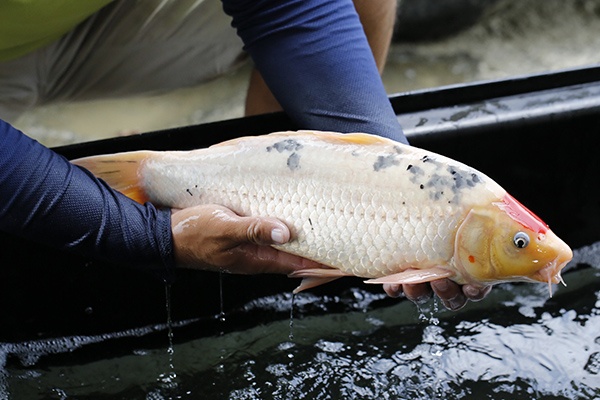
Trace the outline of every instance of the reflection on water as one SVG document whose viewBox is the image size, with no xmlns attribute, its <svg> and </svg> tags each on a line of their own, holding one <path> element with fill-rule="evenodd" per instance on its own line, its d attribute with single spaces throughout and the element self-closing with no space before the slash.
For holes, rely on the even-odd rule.
<svg viewBox="0 0 600 400">
<path fill-rule="evenodd" d="M 291 340 L 289 319 L 285 317 L 239 331 L 232 330 L 175 344 L 172 356 L 163 349 L 145 349 L 137 347 L 135 338 L 164 327 L 156 327 L 93 338 L 63 338 L 48 342 L 2 345 L 0 361 L 3 365 L 0 390 L 13 398 L 144 399 L 195 398 L 217 399 L 302 398 L 444 399 L 530 398 L 561 399 L 599 398 L 600 382 L 600 243 L 576 251 L 573 269 L 565 274 L 568 288 L 560 287 L 551 300 L 544 285 L 505 285 L 495 288 L 487 299 L 456 313 L 435 309 L 435 304 L 420 310 L 408 302 L 389 302 L 385 297 L 354 289 L 345 297 L 325 299 L 309 294 L 301 294 L 295 297 L 293 336 Z M 283 295 L 258 300 L 246 306 L 245 311 L 275 312 L 288 316 L 292 296 Z M 134 337 L 116 354 L 102 352 L 102 357 L 77 357 L 86 346 L 108 343 L 123 337 Z M 166 385 L 160 379 L 172 361 L 177 384 Z M 321 306 L 336 312 L 313 312 Z"/>
</svg>

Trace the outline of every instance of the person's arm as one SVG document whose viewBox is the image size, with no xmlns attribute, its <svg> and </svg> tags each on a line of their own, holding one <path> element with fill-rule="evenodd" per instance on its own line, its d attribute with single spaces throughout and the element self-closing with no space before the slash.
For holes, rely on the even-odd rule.
<svg viewBox="0 0 600 400">
<path fill-rule="evenodd" d="M 298 126 L 304 129 L 327 130 L 341 132 L 363 132 L 375 134 L 406 143 L 406 139 L 389 101 L 361 23 L 351 0 L 224 0 L 224 9 L 233 19 L 233 24 L 260 73 L 277 100 Z"/>
<path fill-rule="evenodd" d="M 58 248 L 71 250 L 81 254 L 105 257 L 119 263 L 155 269 L 169 268 L 173 265 L 172 242 L 170 230 L 170 210 L 158 210 L 150 204 L 140 205 L 114 191 L 87 171 L 71 164 L 64 158 L 23 134 L 5 122 L 0 120 L 0 229 L 4 231 Z"/>
</svg>

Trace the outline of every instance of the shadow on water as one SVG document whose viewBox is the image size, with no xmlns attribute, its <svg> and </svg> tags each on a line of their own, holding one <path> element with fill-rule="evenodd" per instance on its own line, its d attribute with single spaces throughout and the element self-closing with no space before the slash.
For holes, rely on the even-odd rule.
<svg viewBox="0 0 600 400">
<path fill-rule="evenodd" d="M 420 310 L 407 301 L 392 301 L 381 294 L 373 294 L 354 287 L 341 296 L 329 297 L 301 294 L 295 298 L 293 336 L 290 340 L 289 310 L 292 298 L 286 294 L 257 299 L 237 310 L 245 314 L 261 315 L 253 325 L 242 321 L 241 327 L 236 327 L 235 311 L 224 321 L 216 316 L 214 321 L 187 321 L 174 326 L 176 342 L 172 359 L 165 349 L 167 338 L 166 325 L 94 337 L 67 338 L 2 346 L 2 391 L 17 398 L 140 399 L 195 398 L 230 398 L 241 399 L 280 398 L 467 399 L 500 398 L 591 399 L 600 396 L 600 272 L 600 242 L 576 251 L 572 266 L 565 276 L 568 287 L 560 287 L 549 300 L 546 285 L 519 284 L 498 286 L 483 302 L 473 303 L 458 313 L 437 310 L 434 303 Z M 177 341 L 178 330 L 188 330 L 213 323 L 213 335 Z M 144 348 L 144 338 L 156 333 L 163 337 L 163 347 Z M 105 350 L 90 353 L 89 347 L 99 346 Z"/>
</svg>

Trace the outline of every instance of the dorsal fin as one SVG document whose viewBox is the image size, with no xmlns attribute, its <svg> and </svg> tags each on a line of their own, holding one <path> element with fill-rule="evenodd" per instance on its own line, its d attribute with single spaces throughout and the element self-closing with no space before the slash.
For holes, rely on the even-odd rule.
<svg viewBox="0 0 600 400">
<path fill-rule="evenodd" d="M 357 133 L 341 133 L 333 132 L 311 131 L 298 131 L 298 135 L 303 133 L 315 135 L 324 140 L 334 142 L 364 145 L 381 144 L 396 144 L 396 143 L 386 138 L 377 135 L 355 132 Z"/>
<path fill-rule="evenodd" d="M 361 133 L 342 133 L 323 131 L 318 131 L 301 130 L 297 131 L 284 131 L 271 133 L 265 136 L 273 136 L 289 138 L 292 137 L 313 136 L 325 141 L 333 143 L 346 144 L 371 145 L 378 144 L 389 144 L 398 145 L 398 143 L 386 138 L 371 134 Z M 245 136 L 216 144 L 210 147 L 228 146 L 237 145 L 243 142 L 251 140 L 256 137 L 250 136 Z"/>
</svg>

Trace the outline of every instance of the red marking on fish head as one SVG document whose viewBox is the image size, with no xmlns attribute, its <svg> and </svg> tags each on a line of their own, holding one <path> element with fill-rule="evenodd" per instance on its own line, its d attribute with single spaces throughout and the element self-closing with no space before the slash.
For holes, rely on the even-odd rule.
<svg viewBox="0 0 600 400">
<path fill-rule="evenodd" d="M 496 203 L 499 208 L 504 211 L 515 221 L 524 227 L 539 234 L 546 234 L 549 228 L 547 224 L 542 221 L 541 219 L 528 209 L 512 196 L 508 193 L 502 198 L 502 202 Z"/>
<path fill-rule="evenodd" d="M 468 258 L 469 262 L 471 263 L 475 263 L 475 257 L 473 255 L 469 255 Z"/>
</svg>

